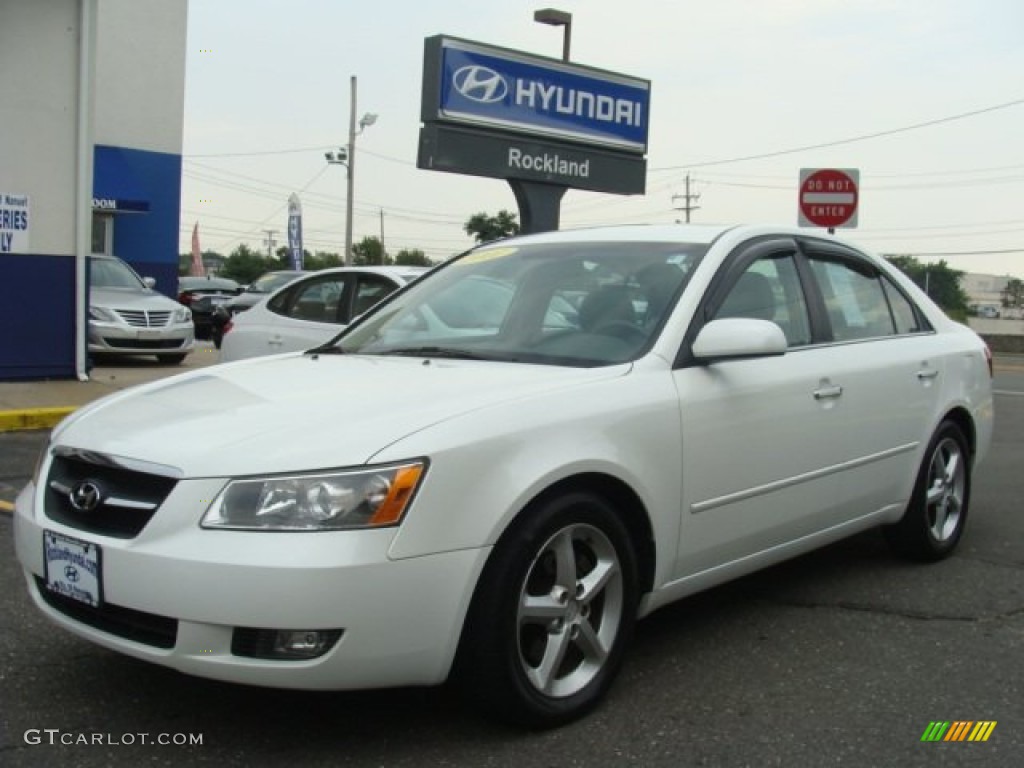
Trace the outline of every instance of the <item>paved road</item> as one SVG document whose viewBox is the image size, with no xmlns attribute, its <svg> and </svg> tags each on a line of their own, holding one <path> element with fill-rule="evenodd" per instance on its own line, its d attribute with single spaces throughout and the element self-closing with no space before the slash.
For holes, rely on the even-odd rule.
<svg viewBox="0 0 1024 768">
<path fill-rule="evenodd" d="M 0 612 L 0 762 L 8 766 L 216 765 L 221 766 L 448 766 L 458 768 L 518 766 L 715 766 L 1018 766 L 1024 751 L 1024 479 L 1024 370 L 997 376 L 997 425 L 994 452 L 976 475 L 972 521 L 957 556 L 934 566 L 909 565 L 892 557 L 872 532 L 664 609 L 641 624 L 624 672 L 605 705 L 586 720 L 550 733 L 521 733 L 482 721 L 447 690 L 407 690 L 349 694 L 291 692 L 246 688 L 192 678 L 100 650 L 50 626 L 30 606 L 10 547 L 10 517 L 1 514 Z M 926 727 L 935 720 L 990 720 L 998 722 L 988 743 L 921 743 Z M 0 435 L 0 475 L 13 484 L 30 472 L 40 434 Z M 202 744 L 168 745 L 141 743 L 145 740 L 201 738 Z"/>
</svg>

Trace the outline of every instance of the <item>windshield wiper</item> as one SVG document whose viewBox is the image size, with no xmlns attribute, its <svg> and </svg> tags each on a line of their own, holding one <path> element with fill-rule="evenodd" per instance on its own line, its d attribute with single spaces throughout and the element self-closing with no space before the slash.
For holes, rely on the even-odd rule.
<svg viewBox="0 0 1024 768">
<path fill-rule="evenodd" d="M 345 350 L 339 346 L 328 344 L 305 350 L 303 354 L 308 355 L 333 354 L 346 354 Z"/>
<path fill-rule="evenodd" d="M 395 348 L 381 351 L 376 354 L 383 355 L 457 359 L 474 360 L 485 360 L 490 358 L 461 349 L 437 346 L 423 346 L 421 347 Z"/>
</svg>

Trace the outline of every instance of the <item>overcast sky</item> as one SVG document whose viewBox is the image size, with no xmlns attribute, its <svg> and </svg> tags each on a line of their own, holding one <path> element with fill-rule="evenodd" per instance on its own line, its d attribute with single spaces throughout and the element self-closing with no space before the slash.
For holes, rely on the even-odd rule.
<svg viewBox="0 0 1024 768">
<path fill-rule="evenodd" d="M 619 196 L 571 191 L 562 199 L 562 228 L 621 223 L 665 223 L 681 220 L 685 175 L 700 198 L 690 218 L 697 223 L 797 223 L 797 187 L 800 168 L 859 168 L 861 175 L 859 226 L 839 233 L 876 252 L 917 254 L 927 262 L 943 258 L 958 270 L 1024 276 L 1024 1 L 1010 0 L 565 0 L 549 3 L 514 0 L 190 0 L 180 249 L 187 252 L 193 225 L 199 221 L 202 248 L 228 253 L 240 243 L 264 249 L 267 229 L 285 246 L 288 195 L 296 191 L 302 199 L 307 250 L 343 251 L 346 169 L 326 164 L 323 153 L 347 142 L 351 75 L 358 78 L 358 116 L 370 111 L 380 118 L 357 139 L 354 240 L 382 234 L 388 252 L 417 247 L 437 261 L 473 244 L 461 227 L 472 213 L 517 209 L 507 182 L 416 169 L 423 39 L 441 33 L 557 58 L 561 55 L 562 29 L 533 22 L 533 10 L 551 5 L 573 14 L 572 61 L 653 81 L 646 195 Z"/>
</svg>

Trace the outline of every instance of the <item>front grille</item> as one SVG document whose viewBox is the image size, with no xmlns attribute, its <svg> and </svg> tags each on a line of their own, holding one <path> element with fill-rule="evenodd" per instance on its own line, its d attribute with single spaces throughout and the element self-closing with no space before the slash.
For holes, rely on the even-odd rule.
<svg viewBox="0 0 1024 768">
<path fill-rule="evenodd" d="M 44 507 L 47 517 L 68 526 L 84 531 L 121 538 L 133 538 L 141 531 L 176 484 L 176 479 L 115 466 L 91 462 L 78 455 L 54 457 L 47 480 Z M 71 496 L 75 489 L 82 489 L 84 483 L 95 489 L 99 497 L 99 504 L 93 509 L 85 509 L 89 504 L 73 505 Z"/>
<path fill-rule="evenodd" d="M 116 309 L 115 312 L 129 325 L 134 327 L 149 328 L 164 327 L 168 325 L 171 316 L 171 312 L 167 310 L 148 311 L 144 310 L 122 309 Z"/>
<path fill-rule="evenodd" d="M 69 618 L 104 632 L 132 641 L 164 649 L 170 649 L 175 646 L 178 624 L 178 620 L 106 603 L 97 608 L 51 591 L 47 587 L 43 579 L 35 577 L 36 586 L 44 602 L 56 611 Z"/>
</svg>

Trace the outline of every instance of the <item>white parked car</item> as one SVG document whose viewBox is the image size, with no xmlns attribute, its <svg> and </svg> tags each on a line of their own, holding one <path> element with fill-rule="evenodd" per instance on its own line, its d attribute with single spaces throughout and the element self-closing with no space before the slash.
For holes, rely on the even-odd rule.
<svg viewBox="0 0 1024 768">
<path fill-rule="evenodd" d="M 484 245 L 436 269 L 365 314 L 336 340 L 317 350 L 214 366 L 110 396 L 75 413 L 54 430 L 35 477 L 15 503 L 15 546 L 33 601 L 49 619 L 93 643 L 192 674 L 242 683 L 293 688 L 336 689 L 440 684 L 451 676 L 493 713 L 519 722 L 550 727 L 581 716 L 599 701 L 620 668 L 635 620 L 674 600 L 863 530 L 880 527 L 898 552 L 925 562 L 951 555 L 967 524 L 973 470 L 989 449 L 992 430 L 991 358 L 977 334 L 947 318 L 914 284 L 884 262 L 834 238 L 795 229 L 658 226 L 546 233 Z"/>
<path fill-rule="evenodd" d="M 307 349 L 324 343 L 336 335 L 350 322 L 389 294 L 427 272 L 427 267 L 399 266 L 330 268 L 314 272 L 279 289 L 245 312 L 236 314 L 224 328 L 221 344 L 221 362 L 227 362 L 252 357 Z"/>
<path fill-rule="evenodd" d="M 177 302 L 153 290 L 155 282 L 152 278 L 142 278 L 124 261 L 112 256 L 92 255 L 88 260 L 90 289 L 88 335 L 89 352 L 95 354 L 156 356 L 161 363 L 176 364 L 182 362 L 194 346 L 194 326 L 190 310 Z"/>
</svg>

